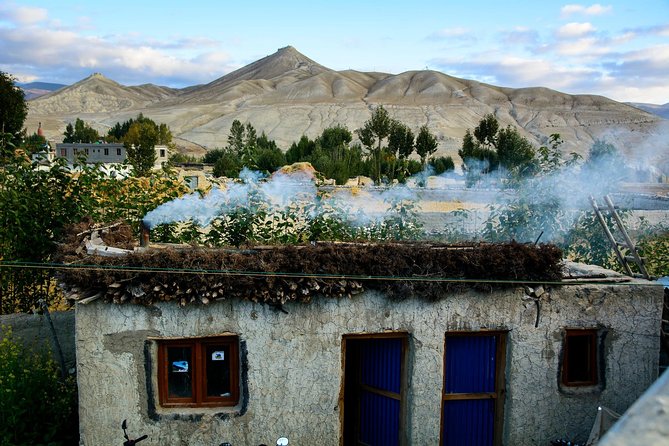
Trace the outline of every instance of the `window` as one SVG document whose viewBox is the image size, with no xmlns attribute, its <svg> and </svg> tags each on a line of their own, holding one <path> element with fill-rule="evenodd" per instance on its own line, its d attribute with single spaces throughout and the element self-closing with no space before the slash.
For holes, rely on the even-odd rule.
<svg viewBox="0 0 669 446">
<path fill-rule="evenodd" d="M 343 391 L 343 444 L 398 446 L 409 444 L 406 423 L 408 382 L 407 373 L 408 333 L 385 333 L 373 335 L 344 335 L 342 345 L 344 358 Z"/>
<path fill-rule="evenodd" d="M 561 376 L 563 385 L 568 386 L 588 386 L 597 385 L 599 381 L 597 360 L 598 356 L 597 351 L 597 343 L 598 335 L 597 330 L 593 329 L 565 329 L 563 352 L 562 371 Z"/>
<path fill-rule="evenodd" d="M 108 156 L 109 154 L 109 150 L 108 148 L 104 148 L 104 155 Z"/>
<path fill-rule="evenodd" d="M 160 149 L 160 158 L 165 158 L 166 156 L 166 150 L 164 149 Z"/>
<path fill-rule="evenodd" d="M 121 156 L 122 152 L 121 154 L 121 148 L 117 148 L 116 151 L 117 155 L 120 156 Z"/>
<path fill-rule="evenodd" d="M 506 360 L 506 332 L 496 331 L 480 331 L 478 332 L 448 332 L 445 336 L 444 365 L 444 376 L 442 396 L 441 431 L 440 444 L 444 446 L 458 445 L 485 446 L 502 445 L 503 414 L 505 390 L 504 372 Z"/>
<path fill-rule="evenodd" d="M 220 337 L 158 341 L 158 380 L 160 405 L 164 407 L 175 407 L 179 406 L 192 407 L 235 406 L 239 400 L 239 340 L 237 336 L 224 336 Z"/>
<path fill-rule="evenodd" d="M 85 148 L 85 154 L 87 155 L 91 154 L 88 152 L 90 152 L 89 148 Z"/>
<path fill-rule="evenodd" d="M 67 149 L 63 148 L 61 148 L 60 151 L 60 156 L 63 157 L 67 157 Z"/>
</svg>

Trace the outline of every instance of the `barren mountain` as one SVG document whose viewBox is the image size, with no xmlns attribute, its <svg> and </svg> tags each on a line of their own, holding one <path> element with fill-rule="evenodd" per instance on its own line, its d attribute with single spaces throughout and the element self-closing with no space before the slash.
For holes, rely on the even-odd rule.
<svg viewBox="0 0 669 446">
<path fill-rule="evenodd" d="M 331 70 L 306 57 L 290 46 L 206 84 L 180 90 L 150 85 L 127 87 L 96 74 L 73 85 L 29 102 L 30 110 L 27 124 L 29 131 L 41 121 L 48 137 L 59 141 L 66 124 L 80 117 L 105 132 L 107 127 L 141 112 L 159 122 L 166 122 L 180 140 L 209 148 L 224 147 L 233 119 L 252 123 L 259 133 L 264 132 L 285 149 L 304 134 L 314 138 L 330 125 L 341 124 L 352 130 L 361 126 L 376 105 L 384 105 L 392 116 L 416 129 L 424 123 L 438 136 L 440 154 L 456 155 L 466 129 L 475 127 L 485 114 L 494 113 L 503 125 L 514 125 L 538 145 L 544 143 L 552 133 L 559 133 L 565 140 L 564 151 L 585 153 L 596 138 L 615 143 L 624 152 L 641 160 L 641 149 L 652 148 L 656 154 L 669 154 L 669 121 L 634 107 L 601 96 L 585 95 L 570 95 L 544 88 L 510 89 L 453 77 L 436 71 L 411 71 L 395 75 L 384 73 Z M 652 155 L 651 160 L 657 160 L 659 155 Z"/>
<path fill-rule="evenodd" d="M 661 105 L 657 104 L 641 103 L 628 103 L 628 104 L 640 109 L 667 119 L 669 119 L 669 103 Z"/>
</svg>

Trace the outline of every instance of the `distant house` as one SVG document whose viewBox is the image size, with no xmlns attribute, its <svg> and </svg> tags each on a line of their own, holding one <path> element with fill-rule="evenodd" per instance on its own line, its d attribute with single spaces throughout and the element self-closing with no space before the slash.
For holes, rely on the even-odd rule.
<svg viewBox="0 0 669 446">
<path fill-rule="evenodd" d="M 127 158 L 126 149 L 122 143 L 58 143 L 56 146 L 55 156 L 66 159 L 69 164 L 72 164 L 84 154 L 88 163 L 119 164 L 126 162 Z M 168 159 L 168 147 L 163 145 L 155 145 L 156 157 L 155 167 L 160 168 Z"/>
<path fill-rule="evenodd" d="M 424 272 L 420 280 L 430 277 L 430 268 L 490 269 L 479 263 L 507 259 L 510 277 L 520 281 L 530 277 L 526 269 L 544 262 L 548 251 L 514 245 L 502 255 L 491 247 L 384 247 L 329 245 L 242 251 L 176 251 L 148 248 L 144 257 L 129 257 L 104 273 L 105 286 L 95 271 L 70 279 L 70 297 L 80 300 L 76 307 L 76 329 L 81 443 L 88 445 L 106 444 L 118 435 L 121 421 L 127 419 L 134 432 L 150 436 L 146 444 L 233 445 L 271 444 L 283 435 L 296 445 L 546 445 L 556 438 L 586 439 L 601 404 L 621 413 L 657 378 L 662 289 L 645 280 L 628 278 L 599 268 L 568 264 L 560 281 L 492 288 L 483 281 L 453 291 L 420 282 L 403 286 L 377 278 L 377 288 L 358 283 L 368 270 L 351 279 L 306 274 L 305 266 L 293 266 L 304 275 L 277 275 L 267 268 L 275 261 L 321 268 L 333 257 L 343 270 L 366 255 L 378 262 L 395 262 Z M 198 270 L 189 275 L 169 273 L 168 269 L 181 270 L 180 261 Z M 154 272 L 144 261 L 159 262 L 160 272 Z M 119 275 L 123 264 L 131 268 L 126 276 Z M 235 274 L 245 264 L 249 274 Z"/>
</svg>

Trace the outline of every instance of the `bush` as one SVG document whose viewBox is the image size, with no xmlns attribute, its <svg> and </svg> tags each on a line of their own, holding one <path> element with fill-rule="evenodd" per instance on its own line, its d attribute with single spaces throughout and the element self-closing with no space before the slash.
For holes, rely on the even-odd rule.
<svg viewBox="0 0 669 446">
<path fill-rule="evenodd" d="M 429 164 L 433 167 L 435 175 L 440 175 L 445 172 L 450 171 L 454 171 L 455 167 L 452 157 L 448 156 L 449 157 L 438 157 L 430 159 Z"/>
<path fill-rule="evenodd" d="M 78 444 L 78 431 L 76 381 L 72 376 L 63 380 L 59 375 L 59 369 L 47 352 L 36 352 L 26 348 L 14 341 L 11 329 L 2 327 L 0 345 L 0 420 L 0 445 L 61 445 Z"/>
</svg>

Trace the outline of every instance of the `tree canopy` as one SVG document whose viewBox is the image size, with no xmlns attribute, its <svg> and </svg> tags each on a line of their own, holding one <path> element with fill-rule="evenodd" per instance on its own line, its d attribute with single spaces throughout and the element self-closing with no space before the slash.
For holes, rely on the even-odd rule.
<svg viewBox="0 0 669 446">
<path fill-rule="evenodd" d="M 4 152 L 6 146 L 16 144 L 20 141 L 21 134 L 26 116 L 28 111 L 24 93 L 19 87 L 15 85 L 16 79 L 10 74 L 0 71 L 0 149 Z"/>
<path fill-rule="evenodd" d="M 71 122 L 67 124 L 65 132 L 63 134 L 64 136 L 63 143 L 94 143 L 100 140 L 100 136 L 97 130 L 88 125 L 87 123 L 79 118 L 77 118 L 73 127 Z"/>
<path fill-rule="evenodd" d="M 157 159 L 155 147 L 159 140 L 159 132 L 155 125 L 145 121 L 137 121 L 132 124 L 124 138 L 124 145 L 126 149 L 128 162 L 132 165 L 135 176 L 147 176 L 153 168 Z"/>
<path fill-rule="evenodd" d="M 517 129 L 509 125 L 505 128 L 500 128 L 498 120 L 493 114 L 486 114 L 472 131 L 468 129 L 465 134 L 461 148 L 458 152 L 463 161 L 463 167 L 470 174 L 485 174 L 496 170 L 501 166 L 514 175 L 522 176 L 531 174 L 536 153 L 531 143 L 519 133 Z"/>
</svg>

